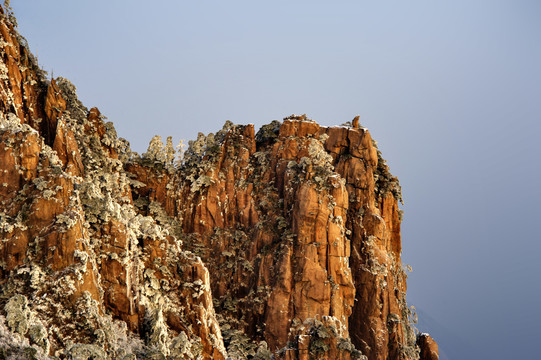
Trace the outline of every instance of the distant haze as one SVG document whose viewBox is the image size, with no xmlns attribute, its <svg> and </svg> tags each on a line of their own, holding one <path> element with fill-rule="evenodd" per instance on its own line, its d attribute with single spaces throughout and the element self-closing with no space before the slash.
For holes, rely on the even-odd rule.
<svg viewBox="0 0 541 360">
<path fill-rule="evenodd" d="M 45 70 L 73 81 L 85 106 L 98 106 L 137 152 L 144 152 L 152 135 L 173 136 L 175 141 L 195 138 L 198 132 L 215 132 L 226 122 L 264 124 L 294 113 L 307 115 L 323 125 L 341 124 L 360 113 L 362 125 L 368 127 L 401 184 L 404 192 L 403 260 L 415 268 L 408 281 L 408 301 L 419 309 L 421 331 L 431 333 L 448 359 L 532 359 L 538 357 L 541 287 L 540 265 L 541 241 L 539 233 L 541 193 L 540 187 L 541 81 L 541 2 L 533 0 L 423 1 L 133 1 L 12 0 L 20 30 Z"/>
</svg>

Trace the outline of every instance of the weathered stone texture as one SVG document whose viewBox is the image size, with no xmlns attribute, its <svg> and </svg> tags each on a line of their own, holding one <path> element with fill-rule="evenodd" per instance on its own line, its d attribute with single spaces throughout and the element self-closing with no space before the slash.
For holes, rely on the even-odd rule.
<svg viewBox="0 0 541 360">
<path fill-rule="evenodd" d="M 437 344 L 423 335 L 416 340 L 405 298 L 406 278 L 400 259 L 400 188 L 366 129 L 359 127 L 323 127 L 303 116 L 290 116 L 282 122 L 275 121 L 256 132 L 253 126 L 228 123 L 217 134 L 201 135 L 189 147 L 180 163 L 174 165 L 170 148 L 165 154 L 152 150 L 140 157 L 130 152 L 128 142 L 118 137 L 111 122 L 107 124 L 97 108 L 87 109 L 76 97 L 74 85 L 62 78 L 48 80 L 18 34 L 9 11 L 2 9 L 0 16 L 1 51 L 0 86 L 0 339 L 9 344 L 2 356 L 31 353 L 36 357 L 142 359 L 272 359 L 419 359 L 437 359 Z"/>
</svg>

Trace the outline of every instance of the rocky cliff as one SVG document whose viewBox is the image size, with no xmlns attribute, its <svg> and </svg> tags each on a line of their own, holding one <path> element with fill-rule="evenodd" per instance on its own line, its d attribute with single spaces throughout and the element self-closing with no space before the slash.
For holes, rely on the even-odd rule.
<svg viewBox="0 0 541 360">
<path fill-rule="evenodd" d="M 437 359 L 437 346 L 428 335 L 417 336 L 412 323 L 412 313 L 405 302 L 406 276 L 400 258 L 401 191 L 397 179 L 391 175 L 367 129 L 357 126 L 322 127 L 305 116 L 291 116 L 264 126 L 256 132 L 253 126 L 228 123 L 217 134 L 199 135 L 182 156 L 176 158 L 170 141 L 164 146 L 156 136 L 143 156 L 132 153 L 126 140 L 118 138 L 114 128 L 95 108 L 87 109 L 76 97 L 74 86 L 64 78 L 48 79 L 16 30 L 15 21 L 7 9 L 2 9 L 0 24 L 0 358 L 143 359 Z"/>
</svg>

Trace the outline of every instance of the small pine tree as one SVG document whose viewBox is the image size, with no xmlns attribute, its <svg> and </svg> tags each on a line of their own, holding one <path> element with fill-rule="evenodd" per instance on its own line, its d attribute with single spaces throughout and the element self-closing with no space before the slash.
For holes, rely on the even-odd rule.
<svg viewBox="0 0 541 360">
<path fill-rule="evenodd" d="M 186 145 L 184 144 L 184 140 L 181 139 L 176 147 L 178 156 L 177 157 L 175 165 L 179 168 L 182 166 L 183 162 L 183 158 L 185 150 Z"/>
<path fill-rule="evenodd" d="M 143 159 L 148 160 L 155 162 L 159 162 L 164 163 L 165 159 L 165 156 L 163 152 L 163 143 L 160 135 L 155 135 L 151 140 L 148 147 L 147 151 L 142 155 Z"/>
<path fill-rule="evenodd" d="M 173 167 L 175 158 L 175 154 L 176 152 L 174 148 L 172 140 L 172 136 L 168 136 L 166 140 L 166 144 L 164 150 L 165 161 L 167 166 L 169 167 Z"/>
</svg>

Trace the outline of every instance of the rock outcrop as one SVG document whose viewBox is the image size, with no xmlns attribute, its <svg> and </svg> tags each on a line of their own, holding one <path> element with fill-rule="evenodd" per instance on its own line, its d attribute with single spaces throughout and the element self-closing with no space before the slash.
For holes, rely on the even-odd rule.
<svg viewBox="0 0 541 360">
<path fill-rule="evenodd" d="M 140 156 L 130 151 L 128 141 L 118 137 L 112 123 L 105 121 L 97 108 L 88 109 L 76 98 L 75 87 L 65 78 L 48 79 L 15 29 L 15 22 L 8 9 L 2 9 L 0 24 L 1 43 L 0 86 L 0 357 L 19 356 L 28 358 L 117 359 L 417 359 L 437 359 L 437 344 L 421 336 L 417 340 L 405 299 L 406 277 L 400 259 L 400 185 L 389 171 L 368 131 L 361 127 L 323 127 L 304 116 L 291 116 L 264 126 L 256 132 L 253 126 L 227 123 L 222 130 L 191 142 L 183 157 L 175 162 L 169 139 L 165 148 L 155 136 L 147 153 Z"/>
<path fill-rule="evenodd" d="M 438 346 L 436 342 L 432 338 L 429 334 L 425 333 L 421 333 L 417 338 L 417 344 L 420 349 L 420 360 L 439 360 L 439 355 Z"/>
</svg>

